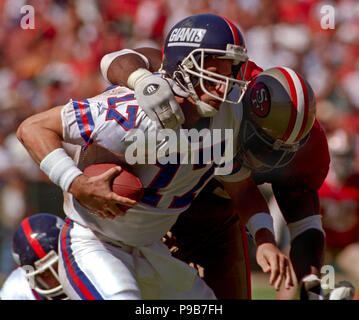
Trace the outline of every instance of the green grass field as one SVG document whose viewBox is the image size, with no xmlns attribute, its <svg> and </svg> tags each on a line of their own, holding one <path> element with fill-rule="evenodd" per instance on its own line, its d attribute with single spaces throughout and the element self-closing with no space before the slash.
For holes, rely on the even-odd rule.
<svg viewBox="0 0 359 320">
<path fill-rule="evenodd" d="M 269 275 L 257 271 L 251 273 L 252 295 L 252 300 L 269 300 L 280 299 L 277 293 L 273 287 L 269 285 Z M 348 276 L 341 273 L 335 273 L 335 282 L 337 283 L 343 280 L 350 281 L 355 287 L 357 292 L 356 297 L 358 297 L 359 287 L 359 282 L 356 281 Z M 296 293 L 294 297 L 298 298 L 298 293 Z M 324 290 L 324 294 L 328 292 L 327 290 Z"/>
<path fill-rule="evenodd" d="M 269 275 L 263 273 L 259 271 L 253 271 L 251 274 L 252 298 L 254 300 L 273 300 L 278 299 L 278 292 L 275 291 L 273 287 L 269 285 Z M 359 283 L 355 281 L 340 273 L 336 273 L 336 282 L 340 281 L 345 280 L 351 281 L 357 290 L 358 293 L 359 289 Z M 0 289 L 7 276 L 0 274 Z"/>
<path fill-rule="evenodd" d="M 268 275 L 261 272 L 252 272 L 251 275 L 252 297 L 253 300 L 263 300 L 261 299 L 269 300 L 267 299 L 272 300 L 276 298 L 277 293 L 273 287 L 269 285 L 269 277 Z"/>
</svg>

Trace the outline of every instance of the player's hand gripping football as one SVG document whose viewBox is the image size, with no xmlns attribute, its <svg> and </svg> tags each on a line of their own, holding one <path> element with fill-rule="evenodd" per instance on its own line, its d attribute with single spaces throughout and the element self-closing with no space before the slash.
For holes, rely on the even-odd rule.
<svg viewBox="0 0 359 320">
<path fill-rule="evenodd" d="M 180 125 L 184 123 L 184 116 L 180 107 L 175 98 L 174 94 L 182 97 L 186 97 L 189 95 L 179 87 L 172 79 L 164 78 L 160 75 L 153 74 L 147 70 L 143 74 L 135 80 L 134 85 L 135 96 L 138 103 L 151 120 L 155 122 L 158 129 L 168 128 L 169 129 L 177 129 Z"/>
<path fill-rule="evenodd" d="M 264 273 L 270 273 L 269 284 L 273 286 L 277 292 L 284 280 L 285 289 L 289 289 L 294 286 L 295 276 L 294 270 L 291 262 L 289 258 L 284 254 L 280 251 L 274 243 L 258 241 L 257 237 L 258 232 L 262 232 L 260 231 L 266 232 L 266 229 L 262 229 L 257 232 L 256 236 L 257 248 L 256 255 L 256 259 L 258 264 L 262 269 Z"/>
<path fill-rule="evenodd" d="M 120 166 L 115 166 L 102 174 L 95 176 L 89 177 L 83 174 L 74 179 L 70 187 L 69 192 L 72 193 L 78 202 L 92 213 L 102 218 L 114 219 L 117 216 L 122 216 L 127 213 L 120 209 L 118 205 L 123 205 L 127 207 L 133 207 L 138 203 L 134 200 L 124 197 L 118 195 L 111 190 L 111 182 L 115 176 L 117 176 L 122 169 Z"/>
</svg>

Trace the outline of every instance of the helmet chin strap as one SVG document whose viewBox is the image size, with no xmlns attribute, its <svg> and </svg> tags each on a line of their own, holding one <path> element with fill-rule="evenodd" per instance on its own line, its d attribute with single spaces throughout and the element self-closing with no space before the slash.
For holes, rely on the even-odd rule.
<svg viewBox="0 0 359 320">
<path fill-rule="evenodd" d="M 184 79 L 187 84 L 188 88 L 187 90 L 195 102 L 197 110 L 197 111 L 201 117 L 212 117 L 216 114 L 218 110 L 215 108 L 204 102 L 200 100 L 194 88 L 193 84 L 190 80 L 190 78 L 187 73 L 183 72 Z"/>
</svg>

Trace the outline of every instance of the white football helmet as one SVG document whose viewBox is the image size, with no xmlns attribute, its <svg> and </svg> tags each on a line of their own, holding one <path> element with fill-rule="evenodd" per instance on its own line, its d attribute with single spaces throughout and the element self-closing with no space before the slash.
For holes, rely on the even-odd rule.
<svg viewBox="0 0 359 320">
<path fill-rule="evenodd" d="M 278 67 L 266 70 L 255 77 L 250 83 L 243 99 L 244 116 L 241 128 L 240 135 L 241 151 L 240 156 L 244 164 L 257 172 L 264 172 L 287 165 L 291 161 L 299 147 L 306 142 L 315 120 L 316 110 L 315 96 L 311 87 L 305 79 L 292 69 L 284 67 Z"/>
</svg>

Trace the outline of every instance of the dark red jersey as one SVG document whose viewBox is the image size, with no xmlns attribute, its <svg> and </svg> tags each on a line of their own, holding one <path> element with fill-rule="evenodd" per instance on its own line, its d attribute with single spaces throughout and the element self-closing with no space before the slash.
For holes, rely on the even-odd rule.
<svg viewBox="0 0 359 320">
<path fill-rule="evenodd" d="M 244 78 L 249 81 L 250 80 L 263 71 L 263 69 L 261 68 L 252 61 L 250 60 L 248 60 L 247 66 L 245 71 L 245 75 Z M 241 71 L 244 72 L 244 66 L 243 66 Z"/>
</svg>

